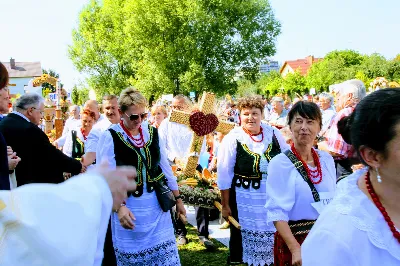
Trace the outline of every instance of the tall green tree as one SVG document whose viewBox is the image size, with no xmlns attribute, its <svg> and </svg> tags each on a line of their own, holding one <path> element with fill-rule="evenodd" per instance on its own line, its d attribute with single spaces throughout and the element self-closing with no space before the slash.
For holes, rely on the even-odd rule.
<svg viewBox="0 0 400 266">
<path fill-rule="evenodd" d="M 280 24 L 275 18 L 268 0 L 250 0 L 246 1 L 226 0 L 195 1 L 191 0 L 110 0 L 99 1 L 92 0 L 80 14 L 79 26 L 73 33 L 73 43 L 69 51 L 71 58 L 78 69 L 89 74 L 93 83 L 99 86 L 96 90 L 116 90 L 131 84 L 135 85 L 148 96 L 166 93 L 187 93 L 191 91 L 200 92 L 206 90 L 215 92 L 219 94 L 234 93 L 238 84 L 233 78 L 237 72 L 253 73 L 263 59 L 275 53 L 275 41 L 280 32 Z"/>
<path fill-rule="evenodd" d="M 75 85 L 72 90 L 71 93 L 71 99 L 73 104 L 79 104 L 79 96 L 80 96 L 77 86 Z"/>
<path fill-rule="evenodd" d="M 296 94 L 300 94 L 301 95 L 307 92 L 308 91 L 306 82 L 306 78 L 302 75 L 301 75 L 299 71 L 294 71 L 296 72 L 287 74 L 283 80 L 283 86 L 285 94 L 291 96 Z"/>
</svg>

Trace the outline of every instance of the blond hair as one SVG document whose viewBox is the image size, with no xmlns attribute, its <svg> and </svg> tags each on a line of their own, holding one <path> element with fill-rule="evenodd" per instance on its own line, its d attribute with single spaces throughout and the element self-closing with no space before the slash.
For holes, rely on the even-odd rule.
<svg viewBox="0 0 400 266">
<path fill-rule="evenodd" d="M 166 118 L 168 115 L 167 109 L 163 106 L 159 105 L 156 105 L 152 107 L 151 111 L 151 115 L 154 116 L 155 116 L 158 111 L 161 111 L 165 116 Z"/>
<path fill-rule="evenodd" d="M 118 105 L 122 112 L 124 112 L 131 106 L 135 106 L 146 107 L 147 105 L 147 101 L 145 97 L 137 90 L 133 87 L 129 87 L 121 92 L 121 94 L 118 100 Z"/>
</svg>

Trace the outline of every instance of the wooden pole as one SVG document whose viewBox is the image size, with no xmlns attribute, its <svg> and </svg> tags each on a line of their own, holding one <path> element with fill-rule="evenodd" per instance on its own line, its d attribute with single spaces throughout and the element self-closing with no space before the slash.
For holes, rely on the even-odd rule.
<svg viewBox="0 0 400 266">
<path fill-rule="evenodd" d="M 228 219 L 228 221 L 238 229 L 240 230 L 241 229 L 241 225 L 231 216 L 229 216 Z M 215 201 L 214 204 L 220 212 L 221 210 L 222 212 L 222 205 L 217 201 Z"/>
</svg>

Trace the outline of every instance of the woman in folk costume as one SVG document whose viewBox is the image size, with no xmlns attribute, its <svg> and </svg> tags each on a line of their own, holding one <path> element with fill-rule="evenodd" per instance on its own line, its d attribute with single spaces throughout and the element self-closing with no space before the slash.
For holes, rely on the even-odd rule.
<svg viewBox="0 0 400 266">
<path fill-rule="evenodd" d="M 63 147 L 63 152 L 70 157 L 80 160 L 85 151 L 84 147 L 88 136 L 94 124 L 95 120 L 95 114 L 86 108 L 81 114 L 80 119 L 81 120 L 80 127 L 73 128 L 68 132 L 65 143 Z"/>
<path fill-rule="evenodd" d="M 266 188 L 268 198 L 266 206 L 268 223 L 274 223 L 277 230 L 274 245 L 274 266 L 301 265 L 301 245 L 320 213 L 332 198 L 336 187 L 336 176 L 333 158 L 328 153 L 314 149 L 313 144 L 316 137 L 321 128 L 322 119 L 320 110 L 316 103 L 301 101 L 294 104 L 288 115 L 288 120 L 293 139 L 293 143 L 290 149 L 272 159 L 268 167 L 268 176 Z"/>
<path fill-rule="evenodd" d="M 118 265 L 166 265 L 170 266 L 180 265 L 179 257 L 175 239 L 173 226 L 169 212 L 164 212 L 160 207 L 154 187 L 158 181 L 166 179 L 167 185 L 173 192 L 177 200 L 176 208 L 179 214 L 186 214 L 185 209 L 179 195 L 178 186 L 168 161 L 164 146 L 160 142 L 157 129 L 150 125 L 144 126 L 143 122 L 146 117 L 146 99 L 137 91 L 133 88 L 129 88 L 121 92 L 119 100 L 119 109 L 122 121 L 114 125 L 101 136 L 100 146 L 97 156 L 98 160 L 106 158 L 112 167 L 123 165 L 131 165 L 137 168 L 137 190 L 131 194 L 123 205 L 112 214 L 112 227 L 113 241 Z"/>
<path fill-rule="evenodd" d="M 303 266 L 322 265 L 328 266 L 339 265 L 360 265 L 364 266 L 383 265 L 400 265 L 400 175 L 400 159 L 399 155 L 400 145 L 400 90 L 396 88 L 378 90 L 365 97 L 356 107 L 352 115 L 341 120 L 338 125 L 339 132 L 347 143 L 352 144 L 366 168 L 355 172 L 338 183 L 338 191 L 334 199 L 318 220 L 302 247 Z"/>
<path fill-rule="evenodd" d="M 228 263 L 232 265 L 242 263 L 248 263 L 248 265 L 273 265 L 273 242 L 275 229 L 273 225 L 267 225 L 265 204 L 267 197 L 265 189 L 265 184 L 268 175 L 267 170 L 270 159 L 289 148 L 279 131 L 275 128 L 261 122 L 263 115 L 264 105 L 261 97 L 248 97 L 240 100 L 238 105 L 242 122 L 241 126 L 234 129 L 223 138 L 218 154 L 218 185 L 221 191 L 223 209 L 222 213 L 223 217 L 233 216 L 241 225 L 241 231 L 231 225 L 230 252 Z"/>
</svg>

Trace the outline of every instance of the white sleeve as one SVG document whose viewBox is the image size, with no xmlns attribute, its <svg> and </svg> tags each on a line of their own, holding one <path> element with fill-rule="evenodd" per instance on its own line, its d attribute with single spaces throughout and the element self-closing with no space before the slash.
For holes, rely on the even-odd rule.
<svg viewBox="0 0 400 266">
<path fill-rule="evenodd" d="M 5 205 L 0 214 L 0 231 L 3 236 L 2 265 L 20 266 L 25 265 L 57 265 L 62 266 L 73 265 L 80 266 L 91 265 L 100 266 L 103 256 L 103 247 L 109 219 L 112 207 L 112 196 L 109 188 L 104 178 L 94 173 L 86 173 L 72 178 L 60 184 L 30 184 L 19 187 L 11 191 L 0 191 L 0 198 Z"/>
<path fill-rule="evenodd" d="M 321 265 L 328 266 L 347 265 L 358 266 L 360 265 L 355 258 L 352 252 L 351 253 L 352 248 L 347 245 L 342 241 L 338 237 L 338 236 L 329 231 L 325 230 L 318 230 L 313 232 L 313 229 L 304 242 L 301 247 L 302 265 L 305 266 L 310 266 Z"/>
<path fill-rule="evenodd" d="M 116 163 L 114 150 L 114 146 L 113 139 L 109 130 L 105 130 L 101 135 L 100 138 L 99 143 L 103 143 L 97 147 L 96 154 L 96 164 L 99 164 L 103 162 L 103 161 L 107 161 L 110 168 L 115 169 L 116 167 Z"/>
<path fill-rule="evenodd" d="M 163 144 L 167 153 L 167 158 L 172 162 L 177 157 L 175 153 L 169 148 L 168 143 L 168 133 L 169 119 L 164 119 L 161 123 L 158 129 L 159 136 L 160 142 L 160 146 Z"/>
<path fill-rule="evenodd" d="M 236 163 L 237 145 L 237 141 L 234 134 L 228 134 L 223 140 L 220 144 L 217 160 L 217 183 L 220 190 L 225 190 L 230 189 L 232 184 L 232 180 L 234 176 L 234 167 Z"/>
<path fill-rule="evenodd" d="M 68 156 L 71 157 L 72 157 L 72 152 L 73 146 L 72 148 L 73 143 L 72 136 L 72 131 L 69 131 L 67 135 L 65 135 L 65 144 L 63 146 L 63 153 Z"/>
<path fill-rule="evenodd" d="M 159 145 L 161 158 L 160 159 L 160 166 L 162 170 L 162 171 L 167 179 L 167 183 L 169 188 L 172 190 L 178 190 L 177 178 L 174 175 L 172 171 L 172 169 L 168 161 L 167 157 L 166 153 L 167 154 L 163 141 L 160 137 L 159 139 Z"/>
<path fill-rule="evenodd" d="M 57 143 L 58 147 L 63 147 L 65 144 L 68 133 L 70 133 L 70 131 L 68 131 L 67 134 L 62 135 L 60 138 L 55 141 Z"/>
<path fill-rule="evenodd" d="M 295 202 L 295 186 L 296 175 L 291 173 L 294 168 L 291 162 L 285 154 L 281 153 L 271 160 L 268 167 L 268 177 L 266 183 L 266 192 L 268 196 L 265 208 L 267 208 L 267 224 L 276 221 L 289 221 L 289 214 Z"/>
<path fill-rule="evenodd" d="M 102 133 L 100 129 L 96 128 L 94 129 L 92 129 L 89 134 L 85 145 L 85 153 L 90 152 L 96 152 L 98 144 L 101 134 Z"/>
</svg>

